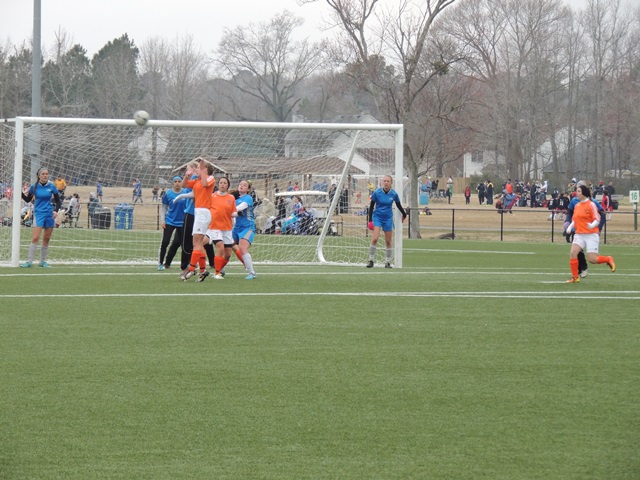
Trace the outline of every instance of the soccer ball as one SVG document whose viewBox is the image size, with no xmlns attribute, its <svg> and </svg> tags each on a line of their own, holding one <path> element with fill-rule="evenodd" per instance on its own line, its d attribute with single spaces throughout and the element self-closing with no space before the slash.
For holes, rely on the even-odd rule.
<svg viewBox="0 0 640 480">
<path fill-rule="evenodd" d="M 146 111 L 142 110 L 141 110 L 134 112 L 134 120 L 139 126 L 143 126 L 147 123 L 149 119 L 149 115 Z"/>
</svg>

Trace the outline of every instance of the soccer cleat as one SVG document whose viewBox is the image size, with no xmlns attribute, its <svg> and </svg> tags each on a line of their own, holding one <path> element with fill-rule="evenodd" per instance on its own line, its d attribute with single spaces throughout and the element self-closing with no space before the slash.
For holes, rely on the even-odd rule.
<svg viewBox="0 0 640 480">
<path fill-rule="evenodd" d="M 49 264 L 45 261 L 41 261 L 39 264 L 40 267 L 45 268 L 51 268 Z"/>
<path fill-rule="evenodd" d="M 366 266 L 366 268 L 373 268 L 374 264 L 373 260 L 369 260 Z"/>
<path fill-rule="evenodd" d="M 209 271 L 205 270 L 202 272 L 201 272 L 197 279 L 197 282 L 202 282 L 210 275 Z"/>
<path fill-rule="evenodd" d="M 221 268 L 220 275 L 222 275 L 223 278 L 224 276 L 225 278 L 226 274 L 224 267 L 222 270 Z"/>
<path fill-rule="evenodd" d="M 188 270 L 180 277 L 182 281 L 186 281 L 190 278 L 195 275 L 195 270 Z"/>
<path fill-rule="evenodd" d="M 165 265 L 163 266 L 165 270 L 170 269 L 170 265 L 167 264 L 163 264 Z"/>
<path fill-rule="evenodd" d="M 165 269 L 164 265 L 160 264 L 159 264 L 157 268 L 159 272 L 160 271 L 163 271 Z"/>
<path fill-rule="evenodd" d="M 607 264 L 610 268 L 612 273 L 616 271 L 616 267 L 615 263 L 613 259 L 613 257 L 608 257 L 609 259 L 607 262 Z"/>
<path fill-rule="evenodd" d="M 393 268 L 391 264 L 389 263 L 391 262 L 387 262 L 386 261 L 385 266 L 384 268 L 388 268 L 389 269 Z"/>
<path fill-rule="evenodd" d="M 256 274 L 250 274 L 245 277 L 245 280 L 252 280 L 256 278 Z"/>
<path fill-rule="evenodd" d="M 224 276 L 220 273 L 218 273 L 214 275 L 214 279 L 219 280 L 224 279 Z"/>
<path fill-rule="evenodd" d="M 27 261 L 27 262 L 24 263 L 19 266 L 22 268 L 30 268 L 32 267 L 32 263 Z"/>
<path fill-rule="evenodd" d="M 574 277 L 564 282 L 567 283 L 580 283 L 580 277 Z"/>
<path fill-rule="evenodd" d="M 586 278 L 588 275 L 588 269 L 584 269 L 579 273 L 579 277 L 582 278 Z"/>
</svg>

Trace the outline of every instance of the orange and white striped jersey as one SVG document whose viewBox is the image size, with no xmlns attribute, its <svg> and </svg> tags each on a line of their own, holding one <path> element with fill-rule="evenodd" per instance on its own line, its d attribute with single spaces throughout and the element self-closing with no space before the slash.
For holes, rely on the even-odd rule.
<svg viewBox="0 0 640 480">
<path fill-rule="evenodd" d="M 212 176 L 207 176 L 207 187 L 203 186 L 200 178 L 191 179 L 186 182 L 185 185 L 193 190 L 194 196 L 194 204 L 195 208 L 210 208 L 210 200 L 215 184 L 215 178 Z"/>
<path fill-rule="evenodd" d="M 589 199 L 585 199 L 575 205 L 572 220 L 574 223 L 575 233 L 580 234 L 584 234 L 599 233 L 597 224 L 594 228 L 589 228 L 588 224 L 597 219 L 599 224 L 600 216 L 596 204 Z"/>
<path fill-rule="evenodd" d="M 233 229 L 233 220 L 232 213 L 236 211 L 235 197 L 229 193 L 222 195 L 218 192 L 215 192 L 210 198 L 211 223 L 209 228 L 212 230 L 220 230 L 224 231 Z"/>
</svg>

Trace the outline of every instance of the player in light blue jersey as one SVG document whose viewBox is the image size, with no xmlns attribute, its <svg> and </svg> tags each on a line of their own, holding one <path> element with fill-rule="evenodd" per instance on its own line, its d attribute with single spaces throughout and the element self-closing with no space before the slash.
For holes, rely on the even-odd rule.
<svg viewBox="0 0 640 480">
<path fill-rule="evenodd" d="M 250 192 L 250 186 L 247 180 L 242 180 L 238 186 L 238 196 L 236 200 L 236 207 L 237 215 L 235 218 L 235 224 L 232 233 L 234 243 L 239 247 L 235 252 L 240 261 L 244 264 L 248 274 L 245 278 L 249 280 L 256 278 L 256 273 L 253 266 L 251 255 L 248 248 L 252 245 L 255 234 L 254 202 Z"/>
<path fill-rule="evenodd" d="M 43 167 L 37 171 L 37 179 L 35 183 L 29 187 L 27 191 L 22 193 L 22 199 L 28 203 L 34 201 L 34 215 L 32 235 L 32 239 L 29 246 L 27 262 L 19 265 L 24 268 L 29 268 L 32 266 L 40 237 L 43 232 L 39 266 L 46 268 L 50 267 L 46 260 L 48 255 L 48 248 L 53 229 L 56 225 L 56 218 L 61 205 L 61 201 L 58 189 L 49 179 L 49 172 L 47 168 Z"/>
<path fill-rule="evenodd" d="M 373 231 L 371 242 L 369 249 L 369 260 L 366 266 L 371 269 L 374 265 L 374 261 L 377 245 L 381 230 L 384 231 L 386 244 L 385 268 L 392 268 L 391 262 L 392 252 L 392 235 L 394 227 L 393 222 L 393 204 L 395 203 L 402 216 L 403 222 L 407 215 L 401 204 L 400 199 L 396 191 L 391 188 L 394 179 L 389 175 L 383 176 L 382 187 L 375 190 L 371 196 L 371 201 L 368 212 L 368 228 Z"/>
<path fill-rule="evenodd" d="M 163 229 L 163 235 L 159 251 L 159 257 L 158 270 L 169 269 L 172 261 L 182 243 L 183 235 L 183 229 L 185 213 L 186 199 L 174 200 L 179 194 L 187 193 L 188 189 L 182 187 L 182 177 L 176 175 L 173 179 L 173 187 L 162 198 L 162 203 L 160 211 L 160 223 Z M 172 234 L 174 240 L 171 242 Z"/>
</svg>

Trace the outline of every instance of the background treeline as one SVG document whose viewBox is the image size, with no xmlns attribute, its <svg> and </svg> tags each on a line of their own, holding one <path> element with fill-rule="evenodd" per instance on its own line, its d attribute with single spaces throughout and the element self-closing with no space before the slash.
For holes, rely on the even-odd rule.
<svg viewBox="0 0 640 480">
<path fill-rule="evenodd" d="M 594 179 L 623 176 L 637 170 L 640 129 L 640 6 L 620 0 L 589 0 L 583 11 L 573 11 L 561 0 L 438 0 L 402 2 L 393 6 L 378 0 L 326 0 L 327 13 L 335 21 L 326 40 L 312 41 L 296 13 L 283 11 L 264 23 L 225 28 L 220 43 L 204 50 L 189 37 L 147 39 L 139 45 L 126 34 L 107 43 L 91 59 L 82 45 L 71 45 L 68 34 L 60 32 L 54 45 L 44 45 L 42 73 L 42 112 L 44 116 L 129 118 L 134 110 L 145 109 L 156 119 L 283 121 L 329 121 L 337 114 L 369 113 L 382 122 L 405 124 L 405 160 L 414 194 L 421 174 L 462 176 L 462 155 L 466 152 L 483 152 L 487 173 L 494 178 L 537 179 L 546 154 L 555 168 L 545 175 L 558 184 L 577 174 Z M 0 47 L 0 118 L 31 114 L 31 45 L 8 42 Z M 300 7 L 319 0 L 299 0 Z"/>
</svg>

